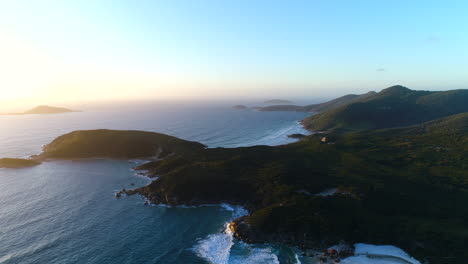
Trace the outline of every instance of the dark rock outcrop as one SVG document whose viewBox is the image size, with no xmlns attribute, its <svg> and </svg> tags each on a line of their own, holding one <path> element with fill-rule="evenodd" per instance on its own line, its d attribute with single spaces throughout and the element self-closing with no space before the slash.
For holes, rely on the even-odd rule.
<svg viewBox="0 0 468 264">
<path fill-rule="evenodd" d="M 300 139 L 298 140 L 302 139 L 306 137 L 306 135 L 297 133 L 296 134 L 292 134 L 288 135 L 289 138 Z"/>
</svg>

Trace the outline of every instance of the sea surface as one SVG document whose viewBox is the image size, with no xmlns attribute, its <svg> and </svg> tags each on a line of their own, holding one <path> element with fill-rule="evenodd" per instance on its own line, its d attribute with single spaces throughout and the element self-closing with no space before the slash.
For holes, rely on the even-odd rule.
<svg viewBox="0 0 468 264">
<path fill-rule="evenodd" d="M 226 222 L 247 213 L 244 208 L 234 205 L 215 205 L 195 207 L 183 207 L 145 206 L 141 197 L 137 196 L 115 198 L 114 193 L 122 188 L 133 188 L 148 184 L 150 180 L 138 174 L 131 168 L 142 162 L 137 160 L 124 161 L 110 160 L 84 160 L 80 161 L 59 161 L 47 162 L 35 167 L 19 169 L 0 169 L 0 264 L 58 264 L 79 263 L 94 264 L 197 263 L 228 264 L 241 263 L 300 263 L 294 249 L 273 245 L 249 245 L 236 241 L 226 228 Z M 233 110 L 228 104 L 174 103 L 153 102 L 149 103 L 90 106 L 83 112 L 49 115 L 0 116 L 0 157 L 28 157 L 41 151 L 41 147 L 60 135 L 76 130 L 93 129 L 117 129 L 154 131 L 204 143 L 210 147 L 232 147 L 258 145 L 276 145 L 294 142 L 287 135 L 295 133 L 308 133 L 297 123 L 308 114 L 292 112 L 261 112 L 249 110 Z"/>
</svg>

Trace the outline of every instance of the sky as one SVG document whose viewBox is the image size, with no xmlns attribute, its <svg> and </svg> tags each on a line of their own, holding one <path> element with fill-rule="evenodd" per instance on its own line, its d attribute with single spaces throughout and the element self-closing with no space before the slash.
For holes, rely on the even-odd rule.
<svg viewBox="0 0 468 264">
<path fill-rule="evenodd" d="M 0 107 L 73 102 L 77 101 L 175 99 L 224 99 L 283 98 L 287 99 L 329 97 L 382 89 L 397 83 L 419 90 L 442 90 L 468 88 L 468 1 L 357 1 L 317 0 L 313 1 L 237 0 L 166 0 L 130 0 L 22 1 L 0 0 Z"/>
</svg>

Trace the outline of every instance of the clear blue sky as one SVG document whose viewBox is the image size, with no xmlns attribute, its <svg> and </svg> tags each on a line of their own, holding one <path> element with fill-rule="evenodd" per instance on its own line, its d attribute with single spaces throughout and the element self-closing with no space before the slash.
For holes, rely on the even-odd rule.
<svg viewBox="0 0 468 264">
<path fill-rule="evenodd" d="M 345 93 L 378 90 L 394 84 L 402 84 L 415 89 L 441 89 L 468 88 L 468 1 L 265 1 L 179 0 L 157 1 L 115 1 L 78 0 L 74 1 L 0 1 L 0 41 L 0 55 L 10 59 L 0 62 L 0 69 L 9 81 L 0 84 L 2 90 L 9 88 L 10 100 L 26 99 L 26 94 L 48 94 L 56 99 L 65 100 L 68 94 L 83 100 L 92 96 L 103 97 L 112 90 L 115 98 L 144 93 L 155 98 L 184 96 L 243 97 L 247 94 L 256 97 L 298 97 L 333 96 Z M 22 77 L 34 81 L 21 81 Z"/>
</svg>

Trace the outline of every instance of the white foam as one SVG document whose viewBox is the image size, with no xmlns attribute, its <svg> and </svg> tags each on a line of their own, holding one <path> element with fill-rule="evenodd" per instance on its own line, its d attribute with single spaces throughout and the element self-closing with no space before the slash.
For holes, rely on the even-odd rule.
<svg viewBox="0 0 468 264">
<path fill-rule="evenodd" d="M 300 260 L 298 255 L 296 253 L 295 256 L 296 264 L 302 264 Z"/>
<path fill-rule="evenodd" d="M 247 215 L 248 215 L 248 211 L 244 208 L 241 206 L 237 205 L 221 204 L 220 206 L 224 209 L 232 212 L 232 218 L 231 220 Z"/>
<path fill-rule="evenodd" d="M 231 256 L 231 250 L 234 244 L 234 237 L 232 232 L 228 225 L 230 224 L 225 222 L 225 230 L 221 233 L 208 235 L 205 239 L 199 240 L 197 244 L 193 247 L 196 254 L 210 263 L 215 264 L 260 264 L 279 264 L 279 261 L 277 257 L 270 248 L 256 248 L 241 242 L 243 249 L 246 253 L 241 256 Z M 235 219 L 248 214 L 247 210 L 241 206 L 225 204 L 220 204 L 221 208 L 232 213 L 229 222 Z"/>
<path fill-rule="evenodd" d="M 137 166 L 148 162 L 147 160 L 133 159 L 127 161 L 129 161 L 129 162 L 137 165 Z"/>
<path fill-rule="evenodd" d="M 15 256 L 12 254 L 8 254 L 2 257 L 0 257 L 0 263 L 6 262 L 7 261 L 13 258 Z"/>
<path fill-rule="evenodd" d="M 298 141 L 298 140 L 293 138 L 289 138 L 288 135 L 293 134 L 300 134 L 309 135 L 312 133 L 306 129 L 299 123 L 301 122 L 296 121 L 291 125 L 282 128 L 276 131 L 269 131 L 268 135 L 251 141 L 236 145 L 236 147 L 244 147 L 258 145 L 264 145 L 273 146 L 286 144 Z"/>
<path fill-rule="evenodd" d="M 331 196 L 337 193 L 338 192 L 338 188 L 329 188 L 331 189 L 327 189 L 321 192 L 316 194 L 316 196 Z"/>
<path fill-rule="evenodd" d="M 222 233 L 214 234 L 210 235 L 204 239 L 199 241 L 199 243 L 194 247 L 194 251 L 201 257 L 213 264 L 229 264 L 230 250 L 234 243 L 232 231 L 226 226 L 226 230 Z"/>
<path fill-rule="evenodd" d="M 349 257 L 345 259 L 340 262 L 342 264 L 408 264 L 408 262 L 398 260 L 394 259 L 379 258 L 364 256 L 352 256 L 354 257 Z"/>
<path fill-rule="evenodd" d="M 347 258 L 341 261 L 344 264 L 366 264 L 370 263 L 375 264 L 421 264 L 419 261 L 410 256 L 400 248 L 390 245 L 375 245 L 359 243 L 354 245 L 355 247 L 355 256 Z"/>
<path fill-rule="evenodd" d="M 278 257 L 273 253 L 271 248 L 257 248 L 247 245 L 248 249 L 248 253 L 246 255 L 238 256 L 234 256 L 229 260 L 229 264 L 280 264 Z"/>
<path fill-rule="evenodd" d="M 219 205 L 221 206 L 221 207 L 228 211 L 234 211 L 234 210 L 233 206 L 232 206 L 228 204 L 224 203 Z"/>
</svg>

